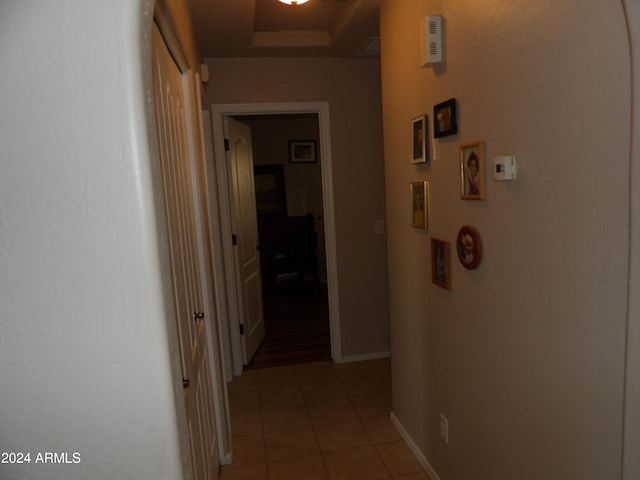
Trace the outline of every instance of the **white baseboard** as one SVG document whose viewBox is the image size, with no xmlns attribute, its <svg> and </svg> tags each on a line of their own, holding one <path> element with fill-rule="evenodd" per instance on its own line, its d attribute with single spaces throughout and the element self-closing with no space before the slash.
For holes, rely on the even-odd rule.
<svg viewBox="0 0 640 480">
<path fill-rule="evenodd" d="M 392 412 L 390 416 L 391 421 L 398 430 L 401 435 L 423 468 L 427 473 L 432 480 L 441 480 L 433 468 L 424 456 L 413 440 L 409 435 L 403 426 L 397 418 L 393 412 Z"/>
<path fill-rule="evenodd" d="M 335 363 L 348 363 L 364 361 L 374 360 L 378 359 L 389 358 L 391 355 L 390 351 L 386 351 L 382 352 L 376 352 L 368 354 L 356 355 L 348 356 L 344 356 L 339 359 L 334 359 Z"/>
</svg>

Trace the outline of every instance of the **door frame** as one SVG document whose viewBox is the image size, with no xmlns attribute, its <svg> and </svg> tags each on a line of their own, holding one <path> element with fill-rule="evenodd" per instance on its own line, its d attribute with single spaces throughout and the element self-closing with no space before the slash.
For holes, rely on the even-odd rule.
<svg viewBox="0 0 640 480">
<path fill-rule="evenodd" d="M 241 376 L 243 368 L 239 327 L 238 293 L 236 286 L 236 274 L 233 260 L 231 200 L 228 181 L 229 175 L 226 158 L 224 127 L 224 116 L 292 114 L 317 114 L 319 126 L 323 196 L 329 312 L 330 324 L 331 352 L 333 360 L 339 363 L 342 358 L 339 303 L 336 238 L 333 182 L 329 102 L 294 102 L 285 103 L 212 104 L 211 111 L 214 151 L 214 161 L 217 183 L 224 270 L 224 284 L 226 289 L 228 329 L 229 342 L 224 342 L 226 364 L 231 366 L 233 375 Z"/>
<path fill-rule="evenodd" d="M 630 166 L 629 231 L 629 269 L 628 276 L 627 309 L 624 397 L 623 432 L 622 445 L 623 450 L 622 463 L 622 480 L 632 480 L 640 477 L 640 461 L 637 454 L 640 444 L 640 300 L 640 255 L 634 247 L 640 238 L 640 223 L 637 219 L 640 212 L 640 157 L 637 153 L 640 146 L 640 135 L 635 133 L 640 122 L 640 49 L 636 48 L 640 42 L 640 8 L 635 0 L 623 0 L 623 5 L 629 38 L 631 57 L 631 90 L 630 95 L 632 99 L 631 112 Z"/>
</svg>

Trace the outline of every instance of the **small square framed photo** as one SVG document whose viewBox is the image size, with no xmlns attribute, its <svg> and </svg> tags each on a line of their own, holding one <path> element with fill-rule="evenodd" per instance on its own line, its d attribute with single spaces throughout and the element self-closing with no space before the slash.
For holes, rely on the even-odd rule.
<svg viewBox="0 0 640 480">
<path fill-rule="evenodd" d="M 451 286 L 450 255 L 450 242 L 432 238 L 431 241 L 431 256 L 432 278 L 433 283 L 445 289 L 449 290 Z"/>
<path fill-rule="evenodd" d="M 427 162 L 427 148 L 426 133 L 428 130 L 428 118 L 425 114 L 415 118 L 411 122 L 412 152 L 411 162 L 412 164 L 419 163 L 423 163 Z"/>
<path fill-rule="evenodd" d="M 460 145 L 460 161 L 461 183 L 461 198 L 469 200 L 483 200 L 485 195 L 484 186 L 485 182 L 484 175 L 484 142 L 479 141 Z"/>
<path fill-rule="evenodd" d="M 411 189 L 412 213 L 412 227 L 427 230 L 429 225 L 428 202 L 428 181 L 423 181 L 421 182 L 412 182 L 410 185 Z"/>
<path fill-rule="evenodd" d="M 314 140 L 291 140 L 289 143 L 289 163 L 313 163 L 317 162 L 316 141 Z"/>
<path fill-rule="evenodd" d="M 434 126 L 434 137 L 437 138 L 455 134 L 457 133 L 457 125 L 456 102 L 455 98 L 452 98 L 444 102 L 438 104 L 434 106 L 433 120 Z"/>
</svg>

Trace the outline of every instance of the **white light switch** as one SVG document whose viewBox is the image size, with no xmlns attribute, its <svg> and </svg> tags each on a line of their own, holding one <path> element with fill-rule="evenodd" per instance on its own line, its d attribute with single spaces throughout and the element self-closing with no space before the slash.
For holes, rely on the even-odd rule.
<svg viewBox="0 0 640 480">
<path fill-rule="evenodd" d="M 380 219 L 377 219 L 374 224 L 375 232 L 377 235 L 381 235 L 384 234 L 385 230 L 384 220 Z"/>
</svg>

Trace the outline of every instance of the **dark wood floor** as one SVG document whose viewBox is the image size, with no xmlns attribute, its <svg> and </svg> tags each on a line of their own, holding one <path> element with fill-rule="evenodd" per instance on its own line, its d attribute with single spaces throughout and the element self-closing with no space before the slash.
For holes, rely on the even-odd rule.
<svg viewBox="0 0 640 480">
<path fill-rule="evenodd" d="M 253 358 L 247 368 L 252 369 L 292 364 L 331 360 L 329 313 L 326 286 L 308 286 L 304 288 L 282 288 L 266 290 L 263 295 L 266 336 L 262 344 Z"/>
</svg>

